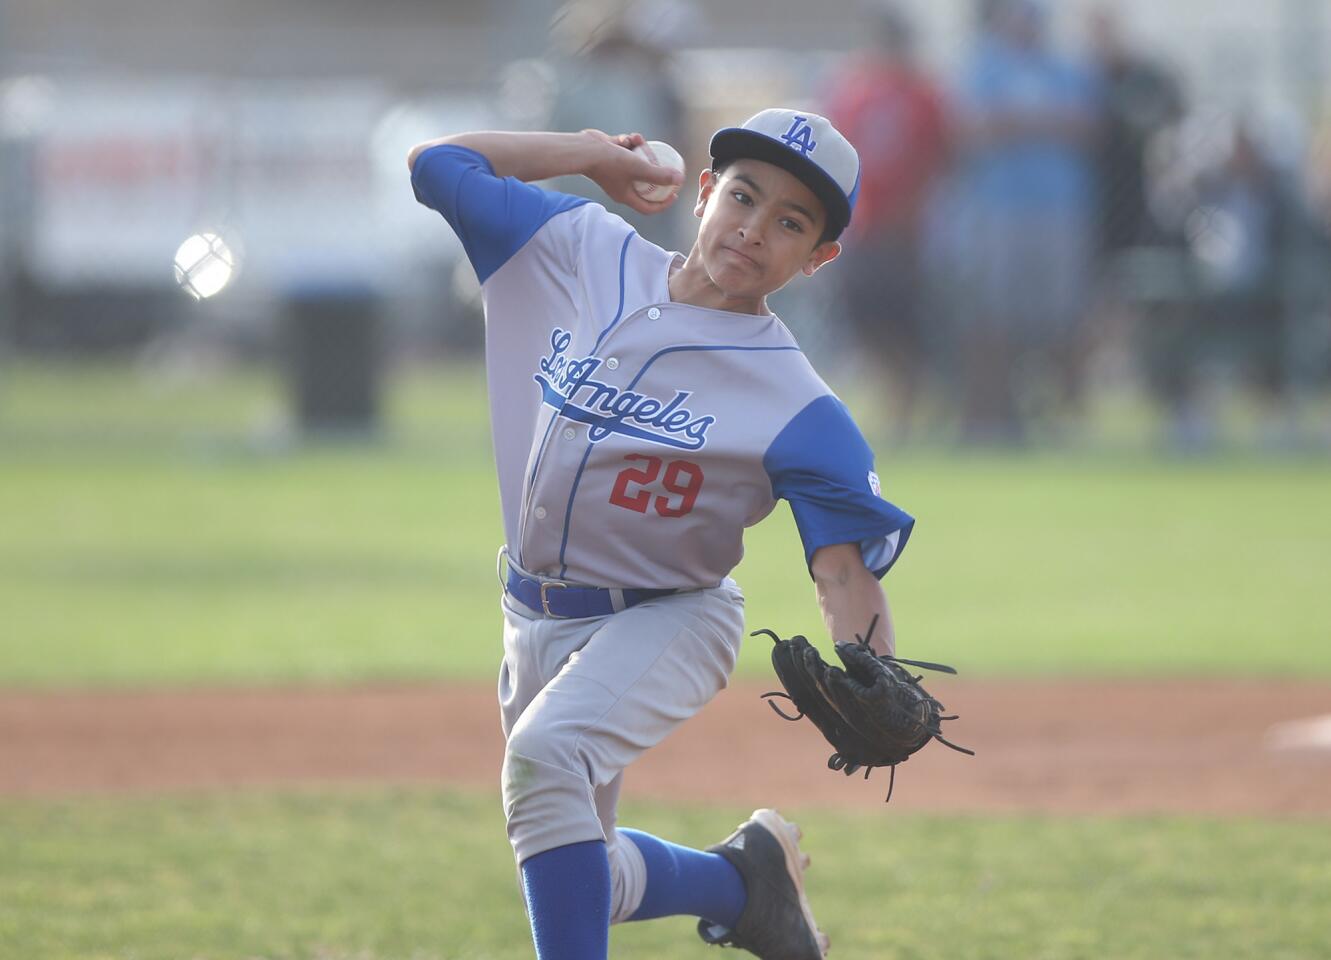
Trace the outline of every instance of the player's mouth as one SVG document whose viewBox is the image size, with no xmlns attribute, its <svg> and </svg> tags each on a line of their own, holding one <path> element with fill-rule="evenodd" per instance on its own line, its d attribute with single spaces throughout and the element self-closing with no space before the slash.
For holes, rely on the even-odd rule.
<svg viewBox="0 0 1331 960">
<path fill-rule="evenodd" d="M 724 245 L 720 248 L 725 252 L 730 254 L 735 258 L 755 269 L 761 269 L 761 265 L 751 257 L 733 248 Z"/>
</svg>

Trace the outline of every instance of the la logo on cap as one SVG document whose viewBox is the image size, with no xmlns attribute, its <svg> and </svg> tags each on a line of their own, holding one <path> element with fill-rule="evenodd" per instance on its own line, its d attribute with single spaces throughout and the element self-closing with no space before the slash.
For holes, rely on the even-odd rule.
<svg viewBox="0 0 1331 960">
<path fill-rule="evenodd" d="M 798 149 L 805 157 L 816 148 L 817 142 L 812 139 L 812 128 L 809 124 L 807 117 L 797 115 L 793 119 L 791 127 L 779 138 L 793 149 Z"/>
</svg>

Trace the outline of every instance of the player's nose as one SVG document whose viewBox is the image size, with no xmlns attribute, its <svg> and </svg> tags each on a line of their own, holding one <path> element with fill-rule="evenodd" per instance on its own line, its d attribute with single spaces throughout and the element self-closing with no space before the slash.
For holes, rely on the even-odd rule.
<svg viewBox="0 0 1331 960">
<path fill-rule="evenodd" d="M 744 242 L 756 245 L 762 245 L 764 238 L 763 228 L 760 221 L 742 223 L 739 227 L 738 235 Z"/>
</svg>

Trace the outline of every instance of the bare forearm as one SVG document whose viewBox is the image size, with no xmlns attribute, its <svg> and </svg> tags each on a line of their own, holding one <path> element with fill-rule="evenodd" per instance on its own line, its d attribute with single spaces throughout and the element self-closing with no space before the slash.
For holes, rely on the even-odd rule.
<svg viewBox="0 0 1331 960">
<path fill-rule="evenodd" d="M 824 548 L 815 553 L 811 567 L 814 576 L 817 599 L 826 626 L 834 642 L 855 642 L 857 636 L 864 636 L 875 616 L 878 618 L 870 642 L 875 652 L 892 655 L 895 651 L 895 636 L 887 599 L 878 579 L 864 566 L 858 545 L 843 544 Z"/>
<path fill-rule="evenodd" d="M 409 155 L 408 165 L 413 166 L 420 153 L 431 147 L 448 144 L 465 147 L 476 151 L 488 159 L 498 177 L 512 176 L 522 181 L 536 181 L 564 175 L 586 174 L 599 162 L 603 162 L 607 145 L 587 133 L 482 131 L 452 135 L 425 142 L 414 148 Z"/>
</svg>

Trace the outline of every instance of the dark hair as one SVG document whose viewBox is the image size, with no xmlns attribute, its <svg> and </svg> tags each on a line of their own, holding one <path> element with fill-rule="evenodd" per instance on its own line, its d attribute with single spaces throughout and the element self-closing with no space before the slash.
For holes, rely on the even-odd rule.
<svg viewBox="0 0 1331 960">
<path fill-rule="evenodd" d="M 826 222 L 816 246 L 820 246 L 836 238 L 836 234 L 833 227 L 830 222 Z M 740 158 L 731 158 L 724 160 L 713 160 L 711 167 L 711 171 L 715 177 L 719 177 L 724 171 L 734 160 Z M 824 208 L 824 215 L 825 221 L 829 219 Z"/>
</svg>

